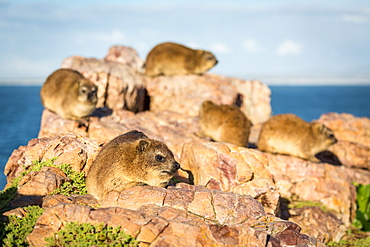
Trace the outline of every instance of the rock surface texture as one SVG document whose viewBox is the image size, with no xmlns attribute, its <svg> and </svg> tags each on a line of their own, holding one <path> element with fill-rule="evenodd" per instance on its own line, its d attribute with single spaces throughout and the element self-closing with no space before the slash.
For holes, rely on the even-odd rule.
<svg viewBox="0 0 370 247">
<path fill-rule="evenodd" d="M 256 143 L 260 125 L 271 116 L 270 89 L 259 81 L 249 81 L 209 74 L 148 78 L 143 75 L 142 67 L 143 63 L 134 49 L 115 45 L 103 60 L 73 56 L 63 62 L 62 67 L 77 70 L 98 85 L 98 109 L 88 121 L 81 123 L 64 119 L 47 110 L 43 111 L 39 136 L 13 152 L 5 167 L 8 185 L 35 161 L 46 161 L 54 158 L 54 165 L 70 164 L 74 171 L 87 173 L 92 163 L 102 146 L 117 136 L 134 129 L 144 132 L 149 137 L 166 143 L 185 171 L 179 171 L 175 178 L 176 183 L 166 188 L 143 186 L 134 187 L 120 192 L 110 192 L 100 204 L 90 195 L 69 196 L 49 194 L 70 179 L 57 167 L 44 167 L 41 171 L 28 173 L 19 183 L 17 198 L 9 205 L 14 208 L 30 205 L 39 205 L 46 209 L 27 239 L 32 246 L 47 246 L 44 238 L 50 236 L 70 221 L 87 222 L 94 224 L 105 223 L 110 226 L 120 226 L 139 241 L 142 246 L 325 246 L 322 242 L 340 239 L 353 219 L 355 211 L 355 189 L 351 182 L 370 183 L 369 161 L 370 137 L 370 120 L 366 118 L 356 118 L 350 114 L 325 113 L 319 120 L 333 130 L 339 142 L 319 156 L 323 163 L 314 163 L 294 157 L 260 152 L 255 148 L 240 147 L 227 143 L 215 142 L 199 136 L 198 111 L 203 100 L 211 100 L 218 104 L 236 104 L 254 123 L 249 144 Z M 278 205 L 281 197 L 320 202 L 332 211 L 326 212 L 317 207 L 287 208 Z M 18 214 L 19 210 L 15 208 L 6 214 Z"/>
<path fill-rule="evenodd" d="M 155 187 L 133 187 L 120 193 L 111 193 L 103 203 L 101 208 L 96 209 L 86 206 L 62 202 L 49 206 L 37 222 L 34 230 L 26 239 L 34 246 L 46 246 L 45 237 L 50 237 L 55 232 L 63 227 L 67 222 L 76 221 L 83 223 L 99 224 L 103 222 L 112 227 L 121 226 L 124 231 L 140 241 L 140 246 L 251 246 L 266 246 L 268 234 L 272 234 L 279 245 L 269 245 L 273 246 L 283 246 L 289 244 L 304 246 L 321 246 L 315 239 L 299 233 L 299 226 L 291 222 L 281 220 L 273 216 L 267 216 L 261 204 L 249 196 L 244 196 L 216 190 L 210 190 L 200 186 L 193 186 L 185 184 L 178 184 L 178 186 L 167 189 Z"/>
<path fill-rule="evenodd" d="M 98 103 L 97 107 L 108 107 L 114 111 L 122 109 L 130 110 L 136 112 L 144 110 L 159 111 L 167 110 L 172 111 L 188 116 L 197 116 L 202 102 L 206 100 L 211 100 L 217 104 L 237 104 L 253 123 L 260 123 L 266 121 L 271 114 L 270 96 L 271 92 L 267 86 L 258 81 L 249 81 L 216 75 L 208 74 L 201 76 L 192 75 L 188 76 L 162 76 L 154 78 L 147 77 L 143 75 L 142 66 L 143 63 L 135 51 L 131 48 L 117 46 L 111 48 L 107 56 L 101 60 L 90 58 L 89 59 L 77 56 L 70 57 L 64 60 L 61 67 L 77 70 L 98 85 Z"/>
</svg>

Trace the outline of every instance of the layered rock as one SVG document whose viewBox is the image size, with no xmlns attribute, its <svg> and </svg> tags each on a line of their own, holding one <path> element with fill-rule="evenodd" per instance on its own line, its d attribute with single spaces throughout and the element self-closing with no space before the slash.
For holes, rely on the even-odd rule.
<svg viewBox="0 0 370 247">
<path fill-rule="evenodd" d="M 120 109 L 127 109 L 135 112 L 144 111 L 146 92 L 144 85 L 144 78 L 139 73 L 136 67 L 129 66 L 129 64 L 116 62 L 109 60 L 100 60 L 93 58 L 85 58 L 78 56 L 73 56 L 64 60 L 61 66 L 63 68 L 67 68 L 76 70 L 95 83 L 98 87 L 98 98 L 97 107 L 107 107 L 113 110 Z"/>
<path fill-rule="evenodd" d="M 31 141 L 30 145 L 16 152 L 18 160 L 10 159 L 6 166 L 6 170 L 9 182 L 18 174 L 31 164 L 28 157 L 34 157 L 34 160 L 44 160 L 55 158 L 57 164 L 66 163 L 71 164 L 74 170 L 87 172 L 93 159 L 101 148 L 101 144 L 107 142 L 117 136 L 133 129 L 143 131 L 148 137 L 164 141 L 173 152 L 184 169 L 188 170 L 195 178 L 195 184 L 207 186 L 207 188 L 233 192 L 245 195 L 250 195 L 262 202 L 267 212 L 273 214 L 277 208 L 279 195 L 272 177 L 267 169 L 268 161 L 263 154 L 255 150 L 239 147 L 230 144 L 212 143 L 195 135 L 198 130 L 196 118 L 191 118 L 171 112 L 143 112 L 135 115 L 125 114 L 126 111 L 121 110 L 121 116 L 129 116 L 121 119 L 118 115 L 99 118 L 91 118 L 88 129 L 82 127 L 88 137 L 72 134 L 76 126 L 72 121 L 62 119 L 49 111 L 45 110 L 43 116 L 42 122 L 47 124 L 43 124 L 39 134 L 55 135 L 51 137 L 44 137 Z M 189 174 L 183 173 L 178 176 L 179 180 L 188 181 Z M 69 133 L 62 136 L 58 135 L 54 132 Z M 40 145 L 32 145 L 37 141 Z M 49 117 L 55 121 L 48 121 Z M 41 148 L 41 143 L 46 146 Z"/>
<path fill-rule="evenodd" d="M 311 236 L 315 236 L 319 240 L 326 243 L 332 241 L 339 242 L 346 233 L 347 228 L 343 224 L 336 216 L 336 215 L 330 212 L 326 212 L 321 208 L 317 206 L 311 207 L 306 206 L 301 208 L 291 208 L 289 211 L 290 215 L 288 220 L 297 224 L 302 227 L 301 233 L 305 234 L 309 234 Z"/>
<path fill-rule="evenodd" d="M 119 193 L 113 192 L 108 195 L 101 208 L 95 209 L 91 207 L 64 202 L 49 206 L 38 220 L 34 229 L 27 239 L 32 246 L 46 246 L 45 237 L 50 237 L 68 222 L 90 223 L 96 225 L 103 223 L 113 227 L 121 226 L 122 229 L 140 242 L 140 246 L 254 246 L 282 246 L 286 245 L 295 246 L 324 246 L 314 239 L 299 233 L 300 229 L 298 225 L 277 218 L 273 216 L 267 216 L 260 203 L 249 196 L 245 196 L 214 190 L 207 189 L 202 186 L 194 186 L 183 184 L 167 189 L 155 187 L 133 187 Z M 266 238 L 269 233 L 273 241 Z"/>
<path fill-rule="evenodd" d="M 207 186 L 207 188 L 233 192 L 252 196 L 260 201 L 264 205 L 266 212 L 274 214 L 279 200 L 279 193 L 271 175 L 267 168 L 268 162 L 265 156 L 256 150 L 239 147 L 231 144 L 223 143 L 207 143 L 191 142 L 185 144 L 182 153 L 180 162 L 183 168 L 192 172 L 194 179 L 194 184 Z"/>
<path fill-rule="evenodd" d="M 99 141 L 85 138 L 84 137 L 71 133 L 62 136 L 56 135 L 51 137 L 39 138 L 33 139 L 29 141 L 27 146 L 22 146 L 18 149 L 14 150 L 5 167 L 4 172 L 7 177 L 8 186 L 12 182 L 14 178 L 18 176 L 26 169 L 31 166 L 33 161 L 45 161 L 54 159 L 54 164 L 58 165 L 65 164 L 70 164 L 73 170 L 77 172 L 87 172 L 103 143 Z"/>
<path fill-rule="evenodd" d="M 172 149 L 183 167 L 192 172 L 195 184 L 203 185 L 210 189 L 217 189 L 252 196 L 260 201 L 267 212 L 273 213 L 277 207 L 279 191 L 283 197 L 295 197 L 302 200 L 320 201 L 329 208 L 334 210 L 333 215 L 340 222 L 337 228 L 327 229 L 327 233 L 323 236 L 322 231 L 311 231 L 309 226 L 303 225 L 303 231 L 318 235 L 311 235 L 327 241 L 339 238 L 345 231 L 344 225 L 348 225 L 354 217 L 355 201 L 354 187 L 351 183 L 352 179 L 346 169 L 354 169 L 323 163 L 314 163 L 297 158 L 283 155 L 263 154 L 257 150 L 238 147 L 230 144 L 210 142 L 197 136 L 198 126 L 196 117 L 189 117 L 167 111 L 161 112 L 144 112 L 136 114 L 122 110 L 112 115 L 99 118 L 95 117 L 91 118 L 88 128 L 80 127 L 86 137 L 78 135 L 74 137 L 82 143 L 94 143 L 93 148 L 87 150 L 94 150 L 89 156 L 94 157 L 100 148 L 101 144 L 108 141 L 118 135 L 133 129 L 138 129 L 147 133 L 149 137 L 163 140 Z M 51 112 L 45 111 L 42 118 L 50 124 L 43 126 L 40 133 L 56 134 L 51 130 L 67 133 L 73 131 L 76 125 L 68 124 L 69 120 L 63 120 Z M 44 137 L 30 142 L 30 147 L 23 147 L 15 153 L 19 160 L 29 160 L 28 156 L 42 158 L 45 151 L 40 154 L 40 150 L 49 150 L 40 146 L 34 147 L 33 143 L 46 143 L 54 138 Z M 81 167 L 81 159 L 75 154 L 78 161 L 69 160 L 70 163 Z M 60 143 L 58 134 L 52 143 Z M 188 174 L 182 173 L 179 178 L 186 178 Z M 22 167 L 22 163 L 17 160 L 18 167 Z M 23 152 L 26 154 L 24 158 L 19 154 Z M 47 121 L 48 117 L 57 121 Z M 65 138 L 73 136 L 73 134 L 67 134 Z M 308 221 L 312 221 L 313 215 L 310 219 L 304 218 Z M 52 158 L 55 153 L 47 157 Z M 305 221 L 301 219 L 300 224 Z"/>
<path fill-rule="evenodd" d="M 269 161 L 269 170 L 273 175 L 282 197 L 289 198 L 295 197 L 300 200 L 319 201 L 329 208 L 335 210 L 343 222 L 347 225 L 351 223 L 355 216 L 355 203 L 356 195 L 355 188 L 352 184 L 350 179 L 343 168 L 325 163 L 316 163 L 289 156 L 272 154 L 267 154 Z"/>
<path fill-rule="evenodd" d="M 323 217 L 317 217 L 313 219 L 314 214 L 309 213 L 312 208 L 307 209 L 304 213 L 309 216 L 312 225 L 309 227 L 304 223 L 307 218 L 300 218 L 298 222 L 302 225 L 304 232 L 309 232 L 314 236 L 326 241 L 331 238 L 336 241 L 345 233 L 345 229 L 344 225 L 349 226 L 354 219 L 356 206 L 355 202 L 356 198 L 356 193 L 353 182 L 364 184 L 370 184 L 369 158 L 370 156 L 369 149 L 370 137 L 369 133 L 370 127 L 370 120 L 367 118 L 357 118 L 350 114 L 327 113 L 322 115 L 318 121 L 321 122 L 333 130 L 338 140 L 338 142 L 330 147 L 327 151 L 317 155 L 325 163 L 315 163 L 298 158 L 284 155 L 265 153 L 269 161 L 268 169 L 273 176 L 280 193 L 282 197 L 289 198 L 295 198 L 300 200 L 319 201 L 328 208 L 333 210 L 331 215 L 337 220 L 328 220 L 328 222 L 336 222 L 337 226 L 326 230 L 326 234 L 315 230 L 320 228 L 316 227 Z M 253 130 L 254 141 L 258 139 L 259 126 L 255 126 Z M 338 224 L 338 219 L 342 222 Z M 294 220 L 294 218 L 288 218 Z"/>
<path fill-rule="evenodd" d="M 184 76 L 161 76 L 154 79 L 143 75 L 141 66 L 142 62 L 135 51 L 131 48 L 119 46 L 115 46 L 110 49 L 105 59 L 84 58 L 79 56 L 70 57 L 64 60 L 61 67 L 73 69 L 78 71 L 98 85 L 98 102 L 97 107 L 108 107 L 114 111 L 122 109 L 130 110 L 136 112 L 145 110 L 158 111 L 169 110 L 189 116 L 197 116 L 199 111 L 200 106 L 204 100 L 211 100 L 218 104 L 237 104 L 253 123 L 260 123 L 266 121 L 271 114 L 270 97 L 271 91 L 267 86 L 258 81 L 249 81 L 233 78 L 215 75 L 207 74 L 203 76 L 194 75 Z"/>
<path fill-rule="evenodd" d="M 211 74 L 206 74 L 202 76 L 193 75 L 189 76 L 174 76 L 151 78 L 147 78 L 146 82 L 148 93 L 150 97 L 150 109 L 154 111 L 169 110 L 189 116 L 198 116 L 200 107 L 203 101 L 210 100 L 217 104 L 237 104 L 254 124 L 260 123 L 266 121 L 271 114 L 270 99 L 271 92 L 265 85 L 258 81 L 246 81 L 234 78 L 225 77 Z"/>
<path fill-rule="evenodd" d="M 321 116 L 318 121 L 321 122 L 333 130 L 339 142 L 327 149 L 335 155 L 340 165 L 352 168 L 358 168 L 366 170 L 370 170 L 370 119 L 355 117 L 349 114 L 328 113 Z"/>
</svg>

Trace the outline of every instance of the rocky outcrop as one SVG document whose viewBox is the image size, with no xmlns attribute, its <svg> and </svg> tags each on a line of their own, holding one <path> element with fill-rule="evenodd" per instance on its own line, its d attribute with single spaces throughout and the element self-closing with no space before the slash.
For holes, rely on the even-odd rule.
<svg viewBox="0 0 370 247">
<path fill-rule="evenodd" d="M 14 178 L 18 176 L 26 169 L 31 166 L 33 161 L 45 161 L 55 159 L 53 163 L 57 165 L 66 164 L 70 164 L 73 170 L 77 172 L 86 172 L 90 167 L 100 148 L 103 143 L 98 141 L 85 138 L 84 137 L 72 133 L 61 136 L 57 135 L 52 137 L 38 138 L 30 140 L 27 146 L 22 146 L 18 149 L 14 150 L 5 167 L 4 172 L 7 177 L 8 186 L 12 182 Z M 28 176 L 31 178 L 35 175 L 29 174 Z M 24 178 L 25 182 L 29 179 Z"/>
<path fill-rule="evenodd" d="M 136 114 L 122 110 L 112 115 L 99 118 L 95 117 L 91 118 L 88 127 L 73 125 L 73 121 L 61 119 L 53 113 L 44 110 L 43 121 L 49 123 L 42 127 L 40 133 L 48 133 L 56 136 L 50 137 L 44 137 L 32 140 L 27 147 L 22 147 L 14 152 L 13 156 L 9 160 L 6 170 L 18 175 L 22 169 L 23 161 L 28 165 L 32 159 L 44 160 L 48 158 L 58 157 L 58 154 L 66 152 L 65 157 L 69 157 L 68 161 L 62 161 L 76 166 L 75 170 L 86 171 L 103 144 L 116 136 L 132 129 L 138 129 L 147 133 L 149 137 L 163 140 L 173 151 L 184 169 L 191 171 L 195 185 L 204 185 L 208 189 L 215 189 L 227 192 L 251 196 L 261 202 L 266 212 L 274 213 L 278 204 L 279 194 L 288 198 L 293 196 L 302 200 L 320 201 L 327 207 L 333 210 L 331 219 L 338 224 L 336 228 L 326 228 L 322 231 L 312 231 L 311 227 L 318 228 L 313 224 L 305 224 L 305 222 L 316 222 L 320 220 L 307 213 L 307 217 L 299 219 L 304 232 L 326 241 L 340 238 L 346 230 L 345 226 L 352 221 L 355 207 L 354 203 L 355 197 L 353 184 L 351 184 L 352 178 L 346 170 L 351 168 L 324 163 L 314 163 L 294 157 L 259 152 L 258 150 L 239 147 L 229 144 L 211 142 L 196 135 L 198 130 L 196 117 L 189 117 L 167 111 L 159 112 L 144 112 Z M 182 181 L 189 181 L 188 173 L 180 173 L 178 179 Z M 85 137 L 71 133 L 76 128 L 83 132 Z M 54 131 L 70 134 L 55 135 Z M 85 153 L 85 159 L 81 159 L 81 153 Z M 48 117 L 55 121 L 47 121 Z M 111 207 L 112 203 L 104 206 Z M 8 178 L 13 177 L 10 172 Z M 75 150 L 68 153 L 67 150 Z"/>
<path fill-rule="evenodd" d="M 351 223 L 355 216 L 355 198 L 356 200 L 355 188 L 352 184 L 350 179 L 342 167 L 335 166 L 325 163 L 316 163 L 289 156 L 272 154 L 266 153 L 269 161 L 269 170 L 273 175 L 282 197 L 289 198 L 295 197 L 300 200 L 319 201 L 324 205 L 338 213 L 338 217 L 347 225 Z"/>
<path fill-rule="evenodd" d="M 162 141 L 172 150 L 184 171 L 179 171 L 175 178 L 177 184 L 166 189 L 148 186 L 136 187 L 120 192 L 111 192 L 100 204 L 90 195 L 77 196 L 49 195 L 68 179 L 58 167 L 44 167 L 41 171 L 28 173 L 20 182 L 17 199 L 10 203 L 13 208 L 29 205 L 42 205 L 46 210 L 39 219 L 34 230 L 27 238 L 33 246 L 45 246 L 44 238 L 51 235 L 70 221 L 89 222 L 95 224 L 103 222 L 111 226 L 119 226 L 140 241 L 141 246 L 322 246 L 315 238 L 324 241 L 339 240 L 354 217 L 355 207 L 355 192 L 352 182 L 370 182 L 369 161 L 369 119 L 357 118 L 347 114 L 325 114 L 318 120 L 333 130 L 339 141 L 326 152 L 319 156 L 323 163 L 315 163 L 288 156 L 263 153 L 254 148 L 238 147 L 231 144 L 214 142 L 199 136 L 198 111 L 202 102 L 208 99 L 220 104 L 238 104 L 254 124 L 250 138 L 250 144 L 256 143 L 260 126 L 271 114 L 269 87 L 257 81 L 249 81 L 209 74 L 150 78 L 143 76 L 142 71 L 143 62 L 134 49 L 115 45 L 104 59 L 89 59 L 78 56 L 67 58 L 61 67 L 76 69 L 98 85 L 99 108 L 87 122 L 77 122 L 63 119 L 50 111 L 44 109 L 39 136 L 13 152 L 5 167 L 8 185 L 35 161 L 44 161 L 54 159 L 54 165 L 70 164 L 74 171 L 86 173 L 103 145 L 117 136 L 134 129 L 144 132 L 148 137 Z M 283 210 L 279 205 L 279 196 L 304 200 L 318 201 L 331 210 L 327 213 L 316 207 Z M 285 215 L 283 220 L 272 215 Z M 6 214 L 18 214 L 16 209 Z"/>
<path fill-rule="evenodd" d="M 180 162 L 183 168 L 191 171 L 194 177 L 194 184 L 206 186 L 208 188 L 248 195 L 252 196 L 260 201 L 264 205 L 266 212 L 274 214 L 279 200 L 279 193 L 272 176 L 267 167 L 269 163 L 265 156 L 258 151 L 251 149 L 244 148 L 229 144 L 208 142 L 208 143 L 191 142 L 184 144 Z"/>
<path fill-rule="evenodd" d="M 282 197 L 289 198 L 295 198 L 300 200 L 319 201 L 328 208 L 332 210 L 327 222 L 335 222 L 336 227 L 323 229 L 322 227 L 318 227 L 324 218 L 323 213 L 311 213 L 312 207 L 305 210 L 294 210 L 308 216 L 304 218 L 302 217 L 297 222 L 304 228 L 303 232 L 308 232 L 314 236 L 326 241 L 331 238 L 337 241 L 344 235 L 346 229 L 343 225 L 349 226 L 355 217 L 356 204 L 355 206 L 356 194 L 353 182 L 364 184 L 370 184 L 369 158 L 370 156 L 369 149 L 370 137 L 369 133 L 370 127 L 370 120 L 367 118 L 359 118 L 349 114 L 328 113 L 322 115 L 318 121 L 321 122 L 333 130 L 338 140 L 336 144 L 332 145 L 328 150 L 317 156 L 325 163 L 315 163 L 298 158 L 284 155 L 265 153 L 269 161 L 268 169 L 271 173 Z M 258 137 L 259 126 L 254 126 L 253 132 L 254 140 Z M 293 221 L 298 218 L 290 215 L 288 218 Z M 315 215 L 322 215 L 319 217 L 312 217 Z M 307 220 L 312 223 L 307 224 Z M 339 219 L 341 223 L 337 223 Z"/>
<path fill-rule="evenodd" d="M 206 100 L 210 100 L 217 104 L 237 104 L 254 124 L 266 121 L 271 114 L 270 99 L 270 91 L 265 85 L 258 81 L 244 81 L 239 79 L 226 77 L 210 74 L 206 74 L 202 76 L 195 75 L 187 76 L 158 77 L 153 79 L 147 78 L 146 82 L 148 93 L 150 97 L 150 109 L 154 111 L 169 110 L 189 116 L 198 116 L 199 110 L 202 103 Z"/>
<path fill-rule="evenodd" d="M 78 71 L 98 85 L 98 102 L 97 107 L 108 107 L 114 111 L 124 109 L 135 112 L 139 112 L 144 110 L 159 111 L 167 110 L 182 114 L 190 117 L 197 116 L 202 102 L 206 100 L 211 100 L 217 104 L 237 104 L 253 123 L 260 123 L 266 121 L 271 114 L 270 97 L 271 91 L 267 86 L 258 81 L 248 81 L 216 75 L 208 74 L 201 76 L 196 75 L 182 76 L 161 76 L 154 79 L 143 75 L 142 66 L 142 62 L 135 51 L 131 48 L 116 46 L 110 49 L 105 59 L 84 58 L 79 56 L 70 57 L 64 60 L 61 67 L 73 69 Z"/>
<path fill-rule="evenodd" d="M 164 207 L 171 216 L 172 221 L 166 220 L 165 224 L 172 226 L 161 233 L 162 238 L 156 235 L 152 237 L 154 247 L 155 240 L 160 239 L 177 243 L 182 226 L 195 232 L 190 232 L 196 239 L 191 239 L 183 245 L 197 243 L 199 237 L 205 230 L 208 241 L 201 246 L 207 246 L 212 243 L 222 246 L 264 246 L 266 239 L 266 232 L 258 236 L 260 230 L 276 224 L 260 221 L 267 226 L 259 228 L 258 233 L 254 234 L 254 228 L 250 229 L 249 225 L 221 227 L 207 223 L 212 221 L 233 222 L 235 216 L 230 215 L 237 210 L 233 207 L 239 205 L 235 198 L 249 198 L 262 210 L 264 215 L 268 212 L 273 213 L 277 207 L 279 194 L 276 186 L 270 173 L 267 169 L 268 161 L 262 153 L 256 150 L 239 147 L 230 144 L 214 143 L 198 137 L 189 130 L 196 129 L 196 118 L 186 118 L 181 115 L 168 112 L 145 112 L 134 115 L 127 114 L 128 118 L 120 119 L 125 113 L 114 116 L 91 119 L 88 129 L 82 126 L 78 129 L 85 131 L 85 136 L 93 136 L 94 138 L 85 137 L 71 133 L 76 125 L 68 124 L 69 120 L 58 119 L 53 113 L 45 111 L 43 117 L 49 116 L 57 121 L 48 121 L 50 129 L 39 133 L 51 133 L 50 130 L 59 128 L 60 133 L 69 133 L 37 138 L 30 141 L 28 145 L 14 151 L 6 166 L 8 182 L 30 165 L 32 160 L 47 160 L 55 157 L 55 164 L 71 163 L 73 170 L 86 172 L 103 144 L 110 138 L 133 128 L 138 128 L 149 133 L 151 137 L 160 137 L 173 149 L 185 168 L 192 172 L 196 183 L 204 183 L 205 187 L 199 185 L 188 192 L 182 190 L 145 187 L 139 187 L 117 194 L 111 193 L 106 201 L 101 206 L 107 211 L 112 210 L 112 214 L 117 213 L 112 208 L 118 207 L 138 211 L 142 214 L 138 206 L 150 203 L 158 210 Z M 13 207 L 34 204 L 40 204 L 40 197 L 36 198 L 30 197 L 33 193 L 32 188 L 37 185 L 43 184 L 50 189 L 60 185 L 61 170 L 44 168 L 41 172 L 28 174 L 19 188 L 22 192 L 12 205 Z M 275 237 L 270 237 L 269 246 L 277 246 L 285 241 L 306 244 L 302 246 L 311 246 L 311 242 L 315 240 L 299 232 L 299 227 L 288 222 L 288 226 L 280 226 L 282 220 L 273 220 L 278 223 L 274 231 Z M 46 196 L 41 192 L 43 208 L 63 207 L 59 205 L 79 203 L 92 206 L 98 203 L 92 199 L 75 197 L 69 198 L 58 196 Z M 50 230 L 43 228 L 46 220 L 54 225 L 58 223 L 53 221 L 62 217 L 67 214 L 63 212 L 52 218 L 47 211 L 32 234 L 27 239 L 37 246 L 42 246 L 42 239 L 57 229 Z M 199 219 L 189 228 L 190 223 L 177 222 L 185 212 L 192 215 L 207 215 L 206 221 L 199 226 Z M 74 217 L 80 220 L 91 217 L 80 215 L 81 206 L 71 205 L 62 209 L 67 211 L 74 210 Z M 187 180 L 187 173 L 178 175 L 180 179 Z M 141 227 L 148 225 L 154 218 L 149 218 Z M 183 210 L 179 216 L 175 216 L 173 211 L 179 213 L 179 209 Z M 214 208 L 215 200 L 219 202 L 215 212 Z M 216 199 L 212 194 L 222 193 Z M 88 207 L 82 207 L 82 209 L 88 208 L 89 212 L 94 210 Z M 160 230 L 149 229 L 159 234 Z M 50 127 L 54 122 L 58 127 Z M 100 135 L 104 140 L 96 140 Z M 113 216 L 109 215 L 107 219 L 111 220 Z M 254 237 L 263 235 L 262 239 Z M 176 231 L 171 227 L 176 225 Z M 249 208 L 242 206 L 243 210 Z M 203 175 L 200 171 L 206 171 Z"/>
<path fill-rule="evenodd" d="M 347 229 L 343 224 L 341 220 L 338 219 L 334 213 L 324 211 L 323 209 L 317 206 L 311 207 L 306 206 L 301 208 L 291 208 L 289 211 L 290 215 L 288 220 L 297 224 L 302 227 L 301 233 L 305 234 L 309 234 L 311 236 L 315 236 L 319 240 L 326 243 L 332 241 L 339 242 L 345 234 Z"/>
<path fill-rule="evenodd" d="M 370 182 L 370 173 L 368 167 L 370 163 L 369 159 L 370 155 L 369 150 L 370 136 L 369 132 L 370 128 L 370 120 L 367 118 L 358 118 L 348 114 L 328 113 L 322 115 L 318 121 L 324 124 L 333 130 L 338 141 L 325 152 L 317 156 L 326 163 L 316 163 L 307 161 L 294 157 L 283 155 L 265 153 L 269 161 L 269 170 L 274 177 L 282 197 L 291 198 L 293 195 L 302 200 L 319 201 L 329 208 L 333 209 L 339 214 L 339 218 L 348 226 L 355 216 L 355 189 L 351 182 L 356 182 L 366 184 Z"/>
<path fill-rule="evenodd" d="M 40 133 L 57 134 L 53 130 L 62 133 L 70 133 L 63 136 L 57 135 L 36 139 L 30 142 L 28 146 L 16 151 L 17 159 L 10 159 L 5 168 L 9 183 L 18 174 L 31 164 L 29 157 L 33 157 L 36 160 L 45 160 L 56 158 L 56 164 L 69 163 L 77 173 L 81 171 L 87 172 L 102 145 L 117 136 L 133 129 L 137 129 L 144 132 L 149 137 L 163 141 L 174 153 L 183 168 L 190 171 L 197 185 L 203 185 L 211 189 L 217 189 L 252 196 L 262 202 L 267 212 L 273 214 L 277 209 L 279 194 L 272 177 L 267 169 L 268 161 L 263 154 L 255 150 L 235 146 L 231 144 L 213 143 L 196 136 L 197 128 L 196 119 L 171 112 L 144 112 L 122 119 L 112 116 L 90 119 L 89 127 L 85 137 L 71 133 L 76 126 L 72 121 L 62 119 L 45 109 L 42 121 L 50 124 L 42 125 Z M 189 181 L 189 174 L 184 172 L 177 177 L 182 181 Z M 49 117 L 55 121 L 47 121 Z"/>
<path fill-rule="evenodd" d="M 144 77 L 141 76 L 136 67 L 129 66 L 129 63 L 121 63 L 108 60 L 100 60 L 93 58 L 85 58 L 78 56 L 70 57 L 64 60 L 61 67 L 77 70 L 87 78 L 94 82 L 98 87 L 98 98 L 97 107 L 107 107 L 113 110 L 118 109 L 126 109 L 135 112 L 144 111 L 146 92 L 144 85 Z M 112 57 L 108 55 L 109 58 L 112 59 Z"/>
<path fill-rule="evenodd" d="M 350 114 L 327 113 L 321 116 L 318 120 L 333 130 L 339 142 L 335 145 L 331 146 L 328 150 L 334 154 L 337 159 L 338 164 L 347 167 L 354 168 L 358 168 L 366 170 L 370 170 L 370 119 L 355 117 Z"/>
<path fill-rule="evenodd" d="M 68 222 L 75 221 L 94 224 L 105 223 L 111 227 L 121 226 L 124 231 L 140 241 L 140 246 L 262 246 L 282 246 L 286 245 L 295 246 L 323 246 L 314 239 L 299 233 L 300 229 L 298 225 L 275 217 L 266 215 L 261 204 L 249 196 L 245 196 L 214 190 L 207 189 L 202 186 L 193 186 L 179 183 L 177 187 L 171 187 L 167 189 L 148 186 L 144 187 L 140 186 L 130 188 L 120 193 L 114 192 L 108 195 L 101 208 L 95 209 L 91 207 L 64 202 L 49 206 L 37 222 L 33 232 L 26 238 L 32 246 L 46 246 L 45 238 L 51 236 Z M 273 242 L 267 238 L 268 234 L 272 236 Z"/>
</svg>

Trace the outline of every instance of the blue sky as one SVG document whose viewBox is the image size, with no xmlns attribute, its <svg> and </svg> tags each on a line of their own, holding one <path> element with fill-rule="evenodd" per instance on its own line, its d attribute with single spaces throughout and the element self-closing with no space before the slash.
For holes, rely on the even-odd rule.
<svg viewBox="0 0 370 247">
<path fill-rule="evenodd" d="M 123 45 L 135 48 L 143 59 L 154 45 L 167 41 L 182 43 L 193 48 L 209 50 L 215 54 L 220 63 L 209 72 L 230 76 L 252 79 L 297 83 L 358 82 L 370 84 L 370 1 L 364 0 L 309 1 L 277 0 L 244 1 L 240 0 L 218 1 L 194 0 L 182 1 L 160 1 L 131 0 L 120 1 L 108 0 L 100 1 L 90 0 L 76 1 L 0 0 L 0 79 L 37 78 L 44 79 L 57 68 L 66 57 L 76 55 L 87 57 L 103 58 L 111 45 Z"/>
</svg>

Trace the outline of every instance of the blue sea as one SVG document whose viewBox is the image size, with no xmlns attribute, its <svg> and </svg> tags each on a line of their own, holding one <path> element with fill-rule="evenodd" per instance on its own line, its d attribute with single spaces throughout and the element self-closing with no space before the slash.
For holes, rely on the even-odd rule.
<svg viewBox="0 0 370 247">
<path fill-rule="evenodd" d="M 308 121 L 314 120 L 319 118 L 321 114 L 329 112 L 350 113 L 359 117 L 366 117 L 370 118 L 370 86 L 270 86 L 272 92 L 271 101 L 273 115 L 284 113 L 293 113 Z M 40 86 L 0 86 L 0 106 L 2 110 L 0 121 L 0 191 L 4 188 L 6 181 L 3 173 L 5 165 L 12 152 L 20 146 L 26 145 L 29 140 L 37 137 L 39 131 L 41 116 L 43 108 L 40 102 L 39 94 Z"/>
</svg>

